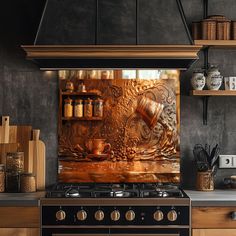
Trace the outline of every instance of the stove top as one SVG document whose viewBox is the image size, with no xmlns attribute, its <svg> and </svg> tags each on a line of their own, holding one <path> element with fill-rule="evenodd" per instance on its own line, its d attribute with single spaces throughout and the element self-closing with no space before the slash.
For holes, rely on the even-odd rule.
<svg viewBox="0 0 236 236">
<path fill-rule="evenodd" d="M 85 183 L 67 184 L 69 183 L 63 184 L 61 183 L 56 185 L 49 191 L 47 193 L 46 197 L 49 198 L 182 198 L 187 197 L 185 193 L 176 185 L 171 184 L 155 183 Z"/>
</svg>

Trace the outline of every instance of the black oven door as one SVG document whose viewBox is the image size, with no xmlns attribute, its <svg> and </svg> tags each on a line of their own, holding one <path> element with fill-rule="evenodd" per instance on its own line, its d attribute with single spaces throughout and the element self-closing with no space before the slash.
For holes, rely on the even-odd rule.
<svg viewBox="0 0 236 236">
<path fill-rule="evenodd" d="M 137 227 L 132 228 L 128 227 L 124 228 L 125 227 L 109 228 L 99 228 L 101 227 L 93 228 L 85 228 L 67 227 L 69 228 L 63 227 L 56 227 L 54 228 L 43 228 L 42 231 L 42 236 L 189 236 L 189 228 L 178 227 L 174 228 L 172 227 L 168 228 L 168 227 L 163 228 L 147 227 L 143 228 Z"/>
</svg>

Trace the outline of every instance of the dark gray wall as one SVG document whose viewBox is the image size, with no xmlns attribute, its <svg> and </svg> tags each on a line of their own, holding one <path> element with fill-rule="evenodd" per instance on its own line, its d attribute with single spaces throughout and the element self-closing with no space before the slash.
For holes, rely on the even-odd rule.
<svg viewBox="0 0 236 236">
<path fill-rule="evenodd" d="M 0 84 L 0 115 L 11 115 L 11 124 L 30 124 L 35 128 L 41 129 L 41 138 L 46 143 L 47 151 L 47 184 L 50 185 L 56 182 L 57 172 L 57 124 L 58 90 L 58 81 L 55 73 L 48 74 L 40 71 L 34 64 L 24 59 L 25 55 L 20 48 L 20 44 L 32 44 L 35 36 L 43 5 L 45 0 L 38 1 L 22 0 L 3 4 L 0 19 Z M 188 92 L 191 88 L 190 83 L 191 74 L 193 67 L 188 72 L 182 73 L 181 80 L 181 160 L 182 182 L 184 187 L 194 187 L 196 171 L 192 153 L 193 146 L 197 143 L 208 143 L 212 145 L 219 143 L 222 150 L 222 154 L 236 154 L 236 146 L 234 143 L 236 139 L 236 97 L 230 97 L 225 98 L 217 97 L 212 97 L 209 101 L 208 126 L 203 126 L 202 121 L 202 100 L 198 98 L 188 96 Z M 236 57 L 236 51 L 230 50 L 210 50 L 210 62 L 219 64 L 221 71 L 223 75 L 236 75 L 236 67 L 234 66 Z M 210 5 L 209 8 L 211 14 L 224 14 L 228 17 L 235 20 L 236 4 L 234 0 L 209 0 Z M 201 19 L 203 14 L 203 8 L 202 1 L 196 0 L 182 0 L 189 25 L 193 21 Z M 220 170 L 217 175 L 217 186 L 221 186 L 222 177 L 233 174 L 236 170 Z M 200 55 L 201 59 L 193 66 L 195 67 L 203 67 L 202 55 Z"/>
</svg>

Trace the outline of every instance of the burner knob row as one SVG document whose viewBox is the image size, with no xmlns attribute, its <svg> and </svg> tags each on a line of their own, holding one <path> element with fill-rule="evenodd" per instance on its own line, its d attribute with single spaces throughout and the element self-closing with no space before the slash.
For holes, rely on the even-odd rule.
<svg viewBox="0 0 236 236">
<path fill-rule="evenodd" d="M 168 212 L 167 216 L 168 220 L 174 222 L 172 221 L 176 221 L 178 216 L 176 211 L 174 210 L 172 210 Z M 153 218 L 157 221 L 162 221 L 164 217 L 164 215 L 162 211 L 161 210 L 157 210 L 153 215 Z"/>
</svg>

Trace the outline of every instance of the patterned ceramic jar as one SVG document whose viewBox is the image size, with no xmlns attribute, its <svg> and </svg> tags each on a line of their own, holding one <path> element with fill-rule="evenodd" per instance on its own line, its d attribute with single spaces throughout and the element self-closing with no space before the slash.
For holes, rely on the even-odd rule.
<svg viewBox="0 0 236 236">
<path fill-rule="evenodd" d="M 206 81 L 204 74 L 202 70 L 198 70 L 194 71 L 194 72 L 191 79 L 191 84 L 194 90 L 202 90 L 204 88 Z"/>
<path fill-rule="evenodd" d="M 223 76 L 221 76 L 219 69 L 217 66 L 211 65 L 207 72 L 207 80 L 206 78 L 207 88 L 210 90 L 219 90 L 220 86 L 221 87 L 223 79 Z"/>
</svg>

